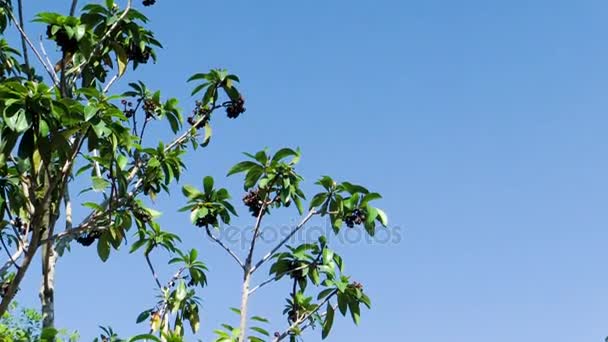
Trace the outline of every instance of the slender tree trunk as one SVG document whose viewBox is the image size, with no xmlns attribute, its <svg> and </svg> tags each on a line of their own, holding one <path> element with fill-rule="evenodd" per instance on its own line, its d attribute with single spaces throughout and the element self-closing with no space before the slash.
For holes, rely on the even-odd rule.
<svg viewBox="0 0 608 342">
<path fill-rule="evenodd" d="M 57 257 L 57 253 L 54 248 L 53 244 L 48 245 L 45 243 L 42 247 L 42 267 L 43 277 L 39 295 L 41 303 L 42 321 L 42 328 L 54 328 L 54 322 L 55 317 L 54 298 L 55 273 Z M 48 238 L 48 236 L 43 238 L 43 240 Z"/>
<path fill-rule="evenodd" d="M 249 298 L 250 292 L 249 294 L 249 289 L 251 277 L 251 270 L 250 272 L 251 266 L 249 261 L 245 268 L 244 275 L 242 291 L 241 305 L 240 310 L 240 330 L 238 342 L 245 342 L 247 325 L 247 311 Z"/>
</svg>

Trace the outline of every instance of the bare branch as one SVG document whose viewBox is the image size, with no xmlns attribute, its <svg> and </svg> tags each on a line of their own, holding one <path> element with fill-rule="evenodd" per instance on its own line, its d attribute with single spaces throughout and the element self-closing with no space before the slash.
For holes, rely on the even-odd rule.
<svg viewBox="0 0 608 342">
<path fill-rule="evenodd" d="M 10 253 L 6 244 L 4 240 L 4 237 L 1 233 L 0 235 L 0 240 L 4 249 L 9 258 L 9 260 L 15 267 L 18 271 L 20 268 L 18 264 L 17 266 L 17 264 Z"/>
<path fill-rule="evenodd" d="M 36 49 L 34 45 L 27 35 L 23 28 L 19 23 L 10 9 L 7 12 L 11 18 L 11 19 L 20 33 L 22 39 L 32 50 L 36 56 L 39 61 L 40 61 L 51 78 L 55 86 L 59 87 L 59 81 L 52 68 L 47 65 L 43 58 L 40 54 Z M 24 57 L 25 59 L 26 52 L 24 52 Z M 18 2 L 21 3 L 21 1 Z"/>
<path fill-rule="evenodd" d="M 224 249 L 237 263 L 240 267 L 244 269 L 244 265 L 235 252 L 233 251 L 227 246 L 218 238 L 214 236 L 208 227 L 206 227 L 206 231 L 208 236 Z"/>
<path fill-rule="evenodd" d="M 103 92 L 106 93 L 107 93 L 114 83 L 115 83 L 119 76 L 118 75 L 114 75 L 110 80 L 107 85 L 103 88 Z"/>
<path fill-rule="evenodd" d="M 255 265 L 251 270 L 252 274 L 254 272 L 261 266 L 269 259 L 271 258 L 273 254 L 277 251 L 295 234 L 315 215 L 317 214 L 316 208 L 312 208 L 309 212 L 297 226 L 281 241 L 269 252 L 259 261 Z"/>
<path fill-rule="evenodd" d="M 145 258 L 152 274 L 156 283 L 161 290 L 162 288 L 162 286 L 159 280 L 156 272 L 152 264 L 148 253 L 145 253 Z"/>
<path fill-rule="evenodd" d="M 78 0 L 73 0 L 71 4 L 70 11 L 70 16 L 74 16 L 78 2 Z"/>
<path fill-rule="evenodd" d="M 29 55 L 27 49 L 26 42 L 23 36 L 22 35 L 21 39 L 24 62 L 24 63 L 28 68 L 29 69 L 30 68 Z M 19 24 L 23 29 L 24 27 L 24 22 L 23 9 L 22 0 L 18 0 L 18 8 Z"/>
<path fill-rule="evenodd" d="M 279 280 L 282 276 L 296 272 L 312 266 L 314 263 L 312 264 L 306 264 L 293 269 L 286 272 L 280 276 L 277 276 L 271 277 L 251 289 L 249 292 L 250 295 L 260 288 L 274 281 L 275 281 Z"/>
<path fill-rule="evenodd" d="M 21 256 L 24 252 L 24 251 L 28 249 L 28 245 L 26 244 L 20 244 L 20 245 L 16 251 L 10 256 L 10 260 L 4 263 L 4 264 L 0 269 L 0 274 L 3 274 L 8 271 L 8 270 Z"/>
</svg>

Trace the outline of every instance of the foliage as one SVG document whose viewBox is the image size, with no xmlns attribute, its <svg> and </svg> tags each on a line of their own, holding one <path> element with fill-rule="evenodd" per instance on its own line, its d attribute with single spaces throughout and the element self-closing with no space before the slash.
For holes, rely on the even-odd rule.
<svg viewBox="0 0 608 342">
<path fill-rule="evenodd" d="M 126 82 L 127 91 L 112 94 L 113 86 L 127 77 L 137 77 L 137 71 L 155 61 L 161 44 L 147 27 L 148 17 L 130 0 L 122 7 L 113 0 L 105 0 L 103 4 L 87 3 L 79 10 L 65 14 L 45 12 L 36 15 L 33 23 L 46 26 L 46 44 L 55 44 L 58 63 L 52 64 L 45 51 L 34 46 L 23 27 L 23 21 L 16 20 L 14 4 L 3 0 L 0 4 L 0 31 L 15 28 L 27 50 L 21 52 L 0 38 L 0 241 L 9 258 L 0 269 L 0 314 L 4 315 L 0 327 L 12 339 L 60 340 L 62 335 L 53 326 L 51 305 L 55 254 L 62 256 L 77 244 L 86 247 L 94 245 L 100 259 L 106 261 L 124 244 L 129 245 L 131 253 L 143 256 L 158 288 L 157 299 L 137 317 L 136 323 L 147 324 L 144 334 L 123 340 L 109 327 L 103 327 L 99 341 L 183 341 L 186 327 L 195 335 L 200 329 L 201 300 L 209 275 L 196 250 L 183 251 L 180 246 L 181 238 L 176 232 L 165 230 L 157 218 L 162 214 L 149 204 L 161 193 L 169 194 L 185 172 L 184 156 L 210 144 L 212 135 L 212 121 L 222 109 L 230 120 L 245 114 L 245 98 L 237 88 L 239 77 L 221 68 L 195 74 L 186 81 L 193 82 L 194 109 L 185 121 L 178 100 L 150 87 L 142 80 Z M 288 240 L 314 217 L 328 217 L 336 235 L 343 227 L 362 229 L 372 237 L 378 225 L 387 226 L 387 214 L 370 203 L 382 197 L 362 186 L 324 176 L 317 181 L 321 191 L 308 199 L 302 188 L 304 179 L 296 170 L 301 157 L 300 149 L 282 148 L 274 153 L 264 150 L 251 154 L 228 171 L 228 176 L 241 175 L 244 192 L 243 202 L 254 222 L 254 237 L 245 251 L 233 251 L 215 235 L 239 213 L 227 189 L 217 185 L 220 181 L 208 176 L 203 178 L 201 188 L 190 185 L 182 186 L 185 204 L 181 211 L 189 212 L 192 224 L 205 232 L 234 259 L 244 275 L 240 309 L 232 309 L 239 317 L 239 325 L 225 324 L 215 331 L 218 341 L 297 340 L 309 326 L 321 326 L 323 339 L 331 332 L 336 310 L 359 324 L 362 305 L 369 308 L 371 303 L 362 286 L 345 273 L 344 261 L 323 235 L 313 244 L 287 245 Z M 248 313 L 248 298 L 263 287 L 281 281 L 289 282 L 292 289 L 285 297 L 286 328 L 271 335 L 268 331 L 269 320 Z M 26 310 L 19 319 L 8 310 L 32 261 L 35 256 L 41 256 L 43 268 L 42 315 Z M 254 260 L 256 244 L 263 230 L 261 223 L 269 214 L 293 206 L 302 220 L 262 258 Z M 159 248 L 168 252 L 175 274 L 168 280 L 158 279 L 151 257 Z M 72 222 L 72 194 L 84 194 L 93 200 L 81 204 L 88 213 L 81 222 Z M 167 141 L 145 134 L 151 125 L 160 127 L 162 120 L 173 137 Z M 269 279 L 251 287 L 254 276 L 268 262 Z M 154 0 L 143 0 L 144 7 L 154 5 Z"/>
<path fill-rule="evenodd" d="M 0 338 L 5 342 L 45 341 L 70 342 L 78 341 L 79 336 L 77 332 L 70 333 L 64 329 L 59 330 L 52 328 L 41 329 L 40 324 L 42 320 L 42 315 L 35 310 L 27 308 L 19 308 L 15 301 L 11 305 L 11 310 L 6 312 L 0 319 Z"/>
</svg>

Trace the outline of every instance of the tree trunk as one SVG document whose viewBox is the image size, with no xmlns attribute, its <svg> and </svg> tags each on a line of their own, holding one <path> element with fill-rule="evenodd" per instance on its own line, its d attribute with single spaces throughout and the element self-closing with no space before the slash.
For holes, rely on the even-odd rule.
<svg viewBox="0 0 608 342">
<path fill-rule="evenodd" d="M 54 302 L 55 271 L 57 258 L 57 253 L 54 248 L 53 244 L 48 245 L 44 244 L 42 247 L 42 267 L 43 279 L 39 295 L 41 303 L 42 323 L 42 328 L 54 328 L 54 321 L 55 317 Z M 48 258 L 46 257 L 48 252 Z"/>
<path fill-rule="evenodd" d="M 246 337 L 247 319 L 247 314 L 249 295 L 249 288 L 251 277 L 250 267 L 251 268 L 250 263 L 245 267 L 243 284 L 242 291 L 242 296 L 240 312 L 240 330 L 238 342 L 245 342 Z"/>
</svg>

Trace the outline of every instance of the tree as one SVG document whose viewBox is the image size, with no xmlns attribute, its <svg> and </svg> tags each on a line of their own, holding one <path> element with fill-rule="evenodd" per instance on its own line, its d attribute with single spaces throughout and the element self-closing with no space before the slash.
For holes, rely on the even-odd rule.
<svg viewBox="0 0 608 342">
<path fill-rule="evenodd" d="M 112 95 L 114 85 L 156 59 L 155 51 L 163 46 L 146 26 L 149 20 L 131 0 L 121 6 L 112 0 L 86 4 L 78 11 L 78 1 L 73 0 L 67 14 L 45 12 L 37 14 L 33 21 L 46 27 L 46 44 L 54 44 L 58 50 L 57 63 L 52 63 L 43 43 L 38 49 L 25 31 L 22 1 L 1 0 L 0 5 L 0 31 L 14 30 L 22 42 L 20 51 L 0 38 L 0 241 L 9 259 L 0 269 L 0 315 L 6 314 L 32 261 L 37 256 L 42 258 L 43 278 L 40 292 L 42 328 L 41 335 L 51 340 L 57 338 L 54 322 L 54 277 L 57 258 L 69 247 L 94 245 L 103 262 L 126 241 L 127 234 L 135 234 L 130 251 L 143 253 L 160 294 L 160 301 L 139 315 L 137 322 L 150 322 L 149 331 L 130 340 L 182 341 L 186 321 L 195 334 L 199 328 L 199 299 L 196 291 L 207 284 L 207 271 L 196 250 L 182 251 L 179 247 L 180 237 L 173 232 L 165 231 L 157 221 L 159 212 L 151 208 L 148 201 L 175 186 L 185 168 L 183 156 L 209 144 L 211 137 L 211 121 L 222 109 L 231 120 L 245 113 L 245 100 L 237 88 L 239 77 L 220 69 L 194 74 L 187 82 L 194 82 L 192 95 L 198 98 L 192 114 L 184 121 L 176 99 L 163 97 L 161 91 L 149 89 L 143 81 L 128 82 L 128 91 Z M 237 213 L 227 189 L 216 186 L 212 177 L 204 177 L 201 189 L 188 185 L 182 187 L 186 205 L 180 210 L 190 213 L 191 221 L 227 252 L 243 273 L 241 307 L 233 310 L 240 316 L 239 326 L 225 325 L 216 331 L 218 341 L 295 340 L 308 326 L 321 325 L 323 339 L 330 333 L 336 310 L 359 323 L 361 305 L 371 306 L 361 284 L 353 281 L 344 272 L 344 262 L 322 235 L 317 242 L 291 246 L 287 242 L 315 216 L 328 217 L 336 235 L 344 226 L 374 235 L 377 223 L 387 226 L 387 214 L 369 203 L 382 197 L 361 186 L 324 176 L 317 181 L 321 190 L 305 205 L 306 196 L 299 185 L 304 179 L 295 171 L 301 155 L 298 149 L 284 148 L 272 153 L 266 150 L 246 155 L 249 159 L 234 166 L 227 175 L 244 174 L 244 202 L 254 222 L 253 237 L 242 258 L 216 235 Z M 268 323 L 265 318 L 248 313 L 249 297 L 263 287 L 280 280 L 292 283 L 284 313 L 289 323 L 284 330 L 273 335 L 259 325 Z M 258 260 L 254 253 L 264 219 L 273 212 L 292 206 L 303 218 L 278 244 Z M 168 262 L 177 266 L 174 276 L 163 282 L 157 276 L 149 254 L 163 248 L 175 256 Z M 91 211 L 81 223 L 72 222 L 72 194 L 91 192 L 98 201 L 81 203 Z M 175 137 L 166 142 L 147 136 L 146 129 L 165 119 Z M 270 278 L 252 287 L 253 275 L 268 265 Z M 103 340 L 120 340 L 110 328 L 104 328 Z M 155 0 L 143 0 L 142 7 L 154 5 Z"/>
</svg>

